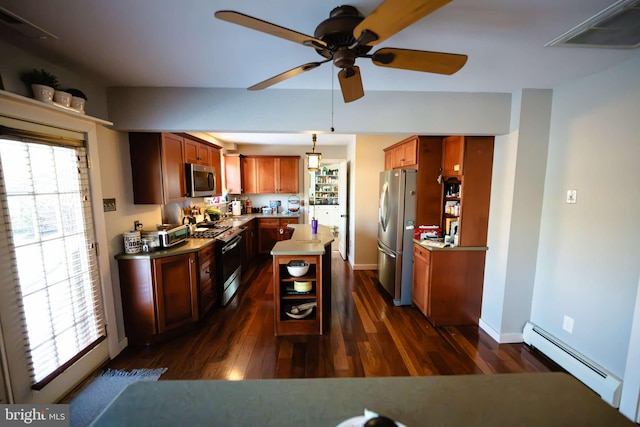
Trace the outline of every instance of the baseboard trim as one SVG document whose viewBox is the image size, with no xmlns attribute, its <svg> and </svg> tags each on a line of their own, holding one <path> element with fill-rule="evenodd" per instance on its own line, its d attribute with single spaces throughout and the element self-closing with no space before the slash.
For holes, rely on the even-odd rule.
<svg viewBox="0 0 640 427">
<path fill-rule="evenodd" d="M 520 343 L 524 341 L 522 333 L 509 333 L 501 334 L 486 322 L 482 319 L 479 319 L 479 327 L 489 335 L 493 339 L 499 344 L 516 343 Z"/>
</svg>

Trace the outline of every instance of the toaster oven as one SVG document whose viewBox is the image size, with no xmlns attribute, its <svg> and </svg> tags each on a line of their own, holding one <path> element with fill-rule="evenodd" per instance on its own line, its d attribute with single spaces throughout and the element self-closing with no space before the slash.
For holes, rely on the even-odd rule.
<svg viewBox="0 0 640 427">
<path fill-rule="evenodd" d="M 189 236 L 189 230 L 188 225 L 170 224 L 157 225 L 156 230 L 141 230 L 141 240 L 147 240 L 149 248 L 165 249 L 185 241 Z"/>
</svg>

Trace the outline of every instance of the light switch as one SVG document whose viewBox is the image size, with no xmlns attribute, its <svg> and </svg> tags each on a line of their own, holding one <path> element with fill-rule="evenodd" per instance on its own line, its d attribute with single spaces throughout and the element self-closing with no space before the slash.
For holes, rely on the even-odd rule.
<svg viewBox="0 0 640 427">
<path fill-rule="evenodd" d="M 110 198 L 108 199 L 103 199 L 103 211 L 105 212 L 116 211 L 116 199 L 114 198 Z"/>
<path fill-rule="evenodd" d="M 575 204 L 577 201 L 577 190 L 567 190 L 566 203 L 571 204 Z"/>
</svg>

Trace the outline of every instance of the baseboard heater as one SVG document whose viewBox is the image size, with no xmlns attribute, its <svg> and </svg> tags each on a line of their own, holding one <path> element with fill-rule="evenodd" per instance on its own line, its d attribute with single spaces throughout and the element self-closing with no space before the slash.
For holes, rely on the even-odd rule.
<svg viewBox="0 0 640 427">
<path fill-rule="evenodd" d="M 523 337 L 525 343 L 539 350 L 594 391 L 605 401 L 615 408 L 619 407 L 622 385 L 622 381 L 583 355 L 579 353 L 539 327 L 531 323 L 527 322 L 524 328 Z"/>
</svg>

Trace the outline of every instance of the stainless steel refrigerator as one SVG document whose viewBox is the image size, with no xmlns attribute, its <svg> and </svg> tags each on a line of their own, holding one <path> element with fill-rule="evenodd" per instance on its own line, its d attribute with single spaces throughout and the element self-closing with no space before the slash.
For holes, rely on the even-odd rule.
<svg viewBox="0 0 640 427">
<path fill-rule="evenodd" d="M 380 194 L 378 218 L 378 279 L 381 285 L 391 296 L 395 305 L 411 305 L 412 276 L 412 248 L 416 209 L 416 178 L 417 174 L 415 170 L 406 170 L 397 169 L 380 172 Z"/>
</svg>

